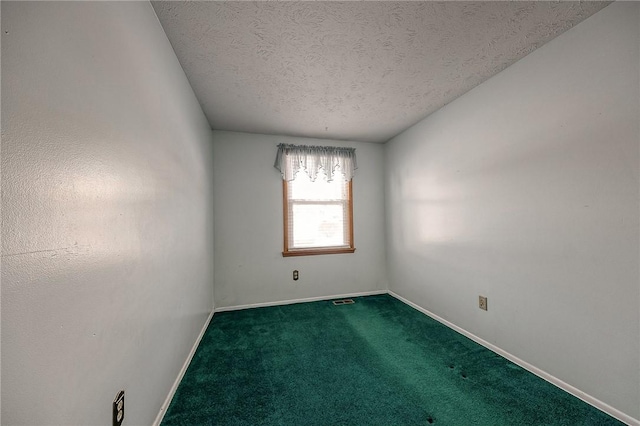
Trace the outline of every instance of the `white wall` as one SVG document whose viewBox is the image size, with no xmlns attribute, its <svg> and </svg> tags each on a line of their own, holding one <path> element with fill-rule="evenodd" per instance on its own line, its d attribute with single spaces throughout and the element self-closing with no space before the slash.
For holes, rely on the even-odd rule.
<svg viewBox="0 0 640 426">
<path fill-rule="evenodd" d="M 387 232 L 390 290 L 635 418 L 640 418 L 639 140 L 640 93 L 639 86 L 639 3 L 616 2 L 390 141 L 386 147 Z M 478 295 L 488 296 L 488 312 L 478 310 Z"/>
<path fill-rule="evenodd" d="M 373 144 L 214 131 L 214 164 L 215 292 L 216 308 L 381 290 L 387 290 L 385 263 L 383 175 L 383 145 Z M 278 143 L 355 147 L 359 167 L 353 180 L 355 253 L 283 258 L 282 180 L 279 173 L 273 166 Z M 291 273 L 295 269 L 300 270 L 300 279 L 293 282 Z"/>
<path fill-rule="evenodd" d="M 125 425 L 151 425 L 213 305 L 211 147 L 211 131 L 149 2 L 2 2 L 2 423 L 9 425 L 84 425 L 111 424 L 111 402 L 120 388 L 126 389 Z"/>
</svg>

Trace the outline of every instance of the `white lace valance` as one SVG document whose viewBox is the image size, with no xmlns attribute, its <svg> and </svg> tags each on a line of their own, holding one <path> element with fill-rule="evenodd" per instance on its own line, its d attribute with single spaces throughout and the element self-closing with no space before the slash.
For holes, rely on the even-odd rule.
<svg viewBox="0 0 640 426">
<path fill-rule="evenodd" d="M 304 170 L 309 176 L 311 180 L 315 182 L 319 169 L 323 169 L 328 181 L 332 181 L 337 168 L 340 175 L 344 175 L 346 182 L 351 180 L 357 167 L 355 149 L 351 148 L 332 147 L 279 144 L 274 167 L 280 171 L 284 180 L 289 181 L 293 180 L 300 169 Z"/>
</svg>

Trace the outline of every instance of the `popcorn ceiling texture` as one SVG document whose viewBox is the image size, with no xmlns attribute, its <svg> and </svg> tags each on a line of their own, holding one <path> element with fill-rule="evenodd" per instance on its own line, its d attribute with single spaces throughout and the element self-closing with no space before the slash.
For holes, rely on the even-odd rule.
<svg viewBox="0 0 640 426">
<path fill-rule="evenodd" d="M 604 7 L 608 2 L 245 2 L 168 2 L 152 2 L 156 12 L 213 129 L 373 142 L 386 141 Z"/>
</svg>

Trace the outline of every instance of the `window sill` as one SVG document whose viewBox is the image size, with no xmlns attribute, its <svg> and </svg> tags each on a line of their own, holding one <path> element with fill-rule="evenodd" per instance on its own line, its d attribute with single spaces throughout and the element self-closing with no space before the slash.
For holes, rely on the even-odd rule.
<svg viewBox="0 0 640 426">
<path fill-rule="evenodd" d="M 348 248 L 337 248 L 315 249 L 302 249 L 287 251 L 282 252 L 283 257 L 304 256 L 317 255 L 334 254 L 355 253 L 355 248 L 346 247 Z"/>
</svg>

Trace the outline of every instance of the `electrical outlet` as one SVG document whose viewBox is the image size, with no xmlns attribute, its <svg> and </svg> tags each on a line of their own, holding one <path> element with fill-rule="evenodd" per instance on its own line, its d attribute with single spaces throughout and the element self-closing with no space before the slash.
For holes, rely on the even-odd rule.
<svg viewBox="0 0 640 426">
<path fill-rule="evenodd" d="M 294 270 L 293 273 L 293 280 L 296 281 L 299 279 L 299 272 L 298 270 Z"/>
<path fill-rule="evenodd" d="M 113 402 L 113 409 L 112 426 L 121 426 L 124 418 L 124 390 L 120 390 L 117 394 Z"/>
<path fill-rule="evenodd" d="M 488 310 L 487 299 L 487 297 L 483 296 L 479 296 L 479 308 L 486 311 Z"/>
</svg>

